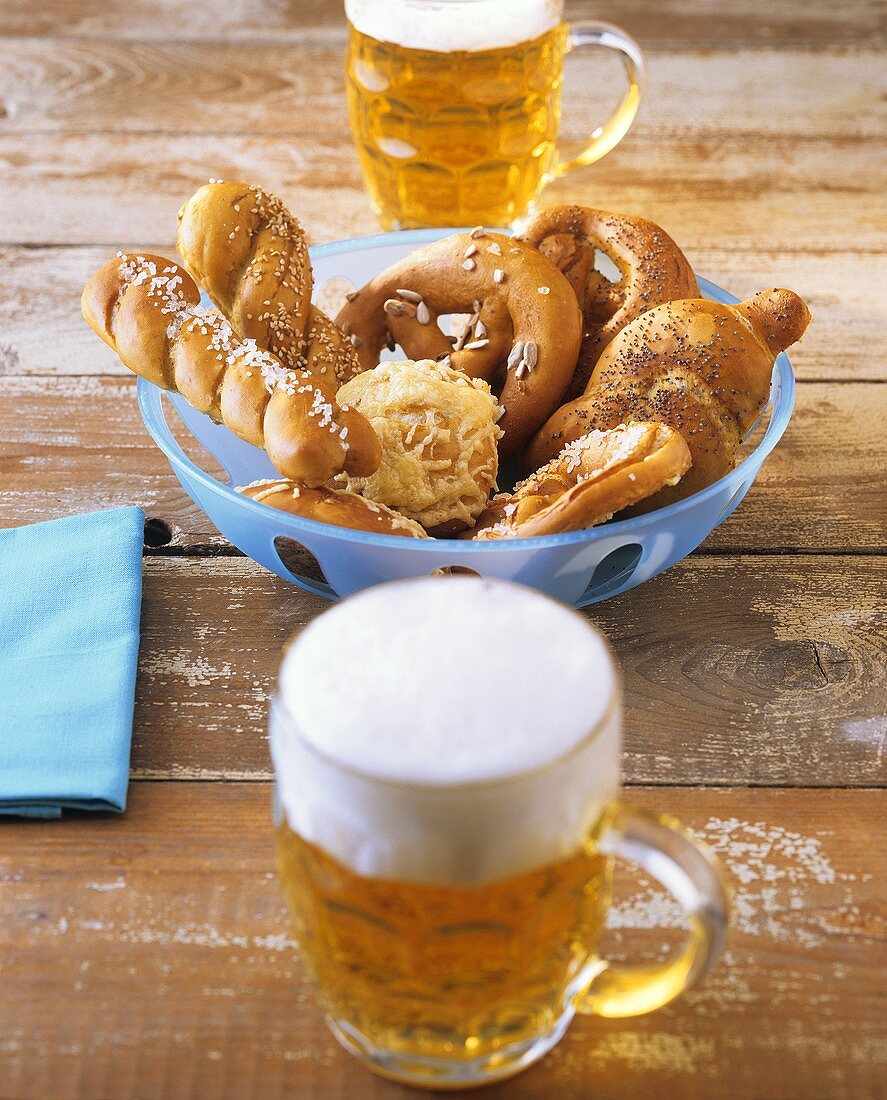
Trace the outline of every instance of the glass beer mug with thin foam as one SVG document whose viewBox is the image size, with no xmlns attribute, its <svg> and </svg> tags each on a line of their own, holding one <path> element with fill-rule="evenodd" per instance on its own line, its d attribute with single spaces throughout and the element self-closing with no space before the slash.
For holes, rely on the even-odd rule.
<svg viewBox="0 0 887 1100">
<path fill-rule="evenodd" d="M 503 226 L 525 215 L 549 180 L 600 159 L 622 140 L 634 120 L 644 80 L 644 62 L 637 43 L 620 29 L 605 23 L 565 23 L 562 0 L 346 0 L 350 31 L 346 72 L 351 127 L 372 204 L 387 230 L 426 226 Z M 563 57 L 577 46 L 600 46 L 616 52 L 624 64 L 628 87 L 610 119 L 598 127 L 582 150 L 562 158 L 558 145 Z"/>
<path fill-rule="evenodd" d="M 471 1087 L 507 1077 L 539 1059 L 558 1042 L 576 1012 L 628 1018 L 661 1007 L 702 977 L 723 949 L 728 909 L 726 890 L 715 859 L 667 818 L 641 812 L 619 803 L 621 722 L 619 679 L 605 642 L 585 617 L 528 588 L 505 582 L 455 576 L 401 581 L 364 590 L 316 618 L 286 649 L 271 714 L 271 744 L 276 774 L 276 838 L 279 870 L 301 952 L 329 1024 L 339 1041 L 373 1070 L 404 1083 L 437 1088 Z M 636 863 L 673 893 L 690 922 L 689 940 L 674 958 L 643 966 L 614 965 L 598 955 L 616 856 Z"/>
<path fill-rule="evenodd" d="M 612 149 L 626 134 L 637 112 L 644 76 L 643 60 L 637 43 L 621 30 L 608 24 L 587 22 L 570 25 L 563 21 L 563 0 L 345 0 L 350 29 L 346 78 L 351 126 L 370 199 L 385 228 L 472 225 L 504 226 L 527 214 L 545 184 L 575 167 L 594 163 Z M 582 45 L 614 50 L 624 63 L 628 86 L 612 117 L 594 130 L 583 149 L 563 158 L 558 147 L 564 55 Z"/>
</svg>

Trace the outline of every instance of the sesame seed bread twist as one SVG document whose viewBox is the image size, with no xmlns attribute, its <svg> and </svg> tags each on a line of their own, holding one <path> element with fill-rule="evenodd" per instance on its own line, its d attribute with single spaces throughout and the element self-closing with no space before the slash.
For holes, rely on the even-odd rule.
<svg viewBox="0 0 887 1100">
<path fill-rule="evenodd" d="M 120 255 L 103 266 L 87 283 L 80 301 L 84 318 L 130 370 L 164 389 L 182 394 L 190 403 L 251 444 L 265 448 L 277 470 L 308 485 L 320 485 L 341 471 L 360 477 L 373 473 L 381 461 L 381 445 L 363 415 L 337 406 L 334 390 L 306 371 L 291 369 L 250 339 L 241 339 L 218 310 L 201 306 L 199 290 L 190 275 L 176 263 L 156 255 Z"/>
<path fill-rule="evenodd" d="M 535 470 L 559 453 L 565 445 L 595 429 L 608 429 L 629 421 L 651 420 L 667 424 L 682 435 L 691 451 L 692 467 L 675 487 L 665 489 L 644 501 L 643 511 L 662 506 L 701 490 L 734 469 L 741 443 L 768 400 L 775 356 L 801 338 L 811 318 L 804 300 L 787 289 L 763 291 L 735 306 L 699 299 L 668 302 L 644 313 L 620 331 L 603 351 L 583 396 L 559 408 L 539 431 L 523 456 L 524 469 Z"/>
<path fill-rule="evenodd" d="M 667 301 L 698 297 L 700 293 L 692 268 L 679 247 L 661 227 L 642 218 L 616 214 L 577 205 L 560 205 L 539 210 L 527 224 L 521 238 L 544 254 L 570 280 L 583 313 L 584 333 L 575 373 L 567 391 L 567 399 L 578 397 L 585 389 L 592 371 L 603 350 L 622 328 L 644 312 Z M 620 278 L 612 282 L 596 269 L 596 250 L 603 252 L 618 269 Z"/>
<path fill-rule="evenodd" d="M 189 271 L 241 337 L 253 339 L 260 348 L 273 352 L 289 370 L 306 370 L 333 385 L 345 382 L 361 370 L 354 346 L 322 311 L 311 304 L 313 277 L 305 235 L 296 217 L 289 212 L 278 197 L 246 183 L 214 181 L 203 186 L 182 206 L 178 216 L 178 249 Z"/>
</svg>

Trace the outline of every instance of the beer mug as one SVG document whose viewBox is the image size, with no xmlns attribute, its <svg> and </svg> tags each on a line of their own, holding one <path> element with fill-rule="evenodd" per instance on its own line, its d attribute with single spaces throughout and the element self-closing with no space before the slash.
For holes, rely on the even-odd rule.
<svg viewBox="0 0 887 1100">
<path fill-rule="evenodd" d="M 661 1007 L 701 978 L 723 949 L 728 909 L 726 887 L 712 855 L 667 819 L 619 803 L 621 732 L 619 679 L 605 642 L 585 617 L 526 587 L 474 577 L 450 576 L 393 582 L 363 591 L 318 616 L 286 649 L 271 713 L 271 746 L 276 775 L 276 840 L 279 872 L 304 962 L 335 1037 L 371 1069 L 407 1084 L 441 1088 L 468 1087 L 504 1078 L 534 1063 L 556 1044 L 576 1012 L 627 1018 Z M 690 920 L 689 942 L 668 960 L 636 967 L 608 962 L 597 951 L 607 917 L 615 857 L 636 863 L 671 892 Z"/>
<path fill-rule="evenodd" d="M 350 27 L 346 79 L 351 126 L 370 200 L 386 229 L 470 225 L 505 226 L 529 212 L 543 186 L 574 168 L 596 162 L 619 143 L 637 113 L 644 76 L 643 58 L 637 43 L 619 28 L 603 23 L 566 24 L 563 20 L 563 0 L 344 0 Z M 592 133 L 585 148 L 563 160 L 558 149 L 564 54 L 583 45 L 615 50 L 624 64 L 629 86 L 612 116 Z"/>
</svg>

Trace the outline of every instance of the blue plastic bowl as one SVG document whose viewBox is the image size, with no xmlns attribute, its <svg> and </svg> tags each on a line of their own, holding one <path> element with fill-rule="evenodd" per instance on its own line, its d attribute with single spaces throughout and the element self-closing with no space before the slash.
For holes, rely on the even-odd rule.
<svg viewBox="0 0 887 1100">
<path fill-rule="evenodd" d="M 374 584 L 456 567 L 533 586 L 578 608 L 617 595 L 657 575 L 695 549 L 738 506 L 767 457 L 785 431 L 794 406 L 795 380 L 788 357 L 781 353 L 774 366 L 769 403 L 748 438 L 758 440 L 740 464 L 726 476 L 691 497 L 651 513 L 581 531 L 543 537 L 494 541 L 420 540 L 349 530 L 293 516 L 238 494 L 233 489 L 258 479 L 278 477 L 265 452 L 244 442 L 191 407 L 182 397 L 165 393 L 144 379 L 138 379 L 138 405 L 148 430 L 169 461 L 184 489 L 224 536 L 254 560 L 287 581 L 329 598 L 344 596 Z M 383 234 L 316 246 L 310 250 L 317 286 L 338 275 L 357 287 L 422 244 L 458 231 L 436 229 Z M 166 413 L 173 407 L 185 428 L 224 467 L 229 479 L 223 483 L 191 459 L 175 437 Z M 278 547 L 281 539 L 299 544 L 316 557 L 327 583 L 294 571 L 282 561 Z M 701 277 L 698 281 L 705 297 L 731 304 L 739 300 Z"/>
</svg>

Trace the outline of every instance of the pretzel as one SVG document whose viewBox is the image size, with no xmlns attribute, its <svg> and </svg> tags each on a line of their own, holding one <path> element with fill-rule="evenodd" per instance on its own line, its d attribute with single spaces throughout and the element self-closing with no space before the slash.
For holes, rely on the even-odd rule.
<svg viewBox="0 0 887 1100">
<path fill-rule="evenodd" d="M 559 455 L 515 487 L 514 493 L 496 496 L 480 518 L 473 537 L 483 540 L 547 535 L 584 529 L 606 521 L 615 513 L 651 495 L 664 486 L 677 483 L 690 465 L 690 452 L 682 437 L 666 425 L 650 422 L 633 422 L 608 431 L 592 431 L 568 444 Z"/>
<path fill-rule="evenodd" d="M 602 351 L 623 327 L 646 311 L 666 301 L 698 297 L 700 293 L 694 273 L 682 252 L 665 231 L 653 223 L 638 217 L 613 214 L 585 207 L 563 205 L 541 210 L 530 219 L 522 236 L 527 243 L 541 251 L 570 281 L 583 313 L 584 335 L 574 376 L 566 395 L 569 400 L 581 394 Z M 601 250 L 619 268 L 620 280 L 612 282 L 595 269 L 595 250 Z"/>
<path fill-rule="evenodd" d="M 305 370 L 330 382 L 344 382 L 360 371 L 355 348 L 325 314 L 311 304 L 313 277 L 305 235 L 297 219 L 288 211 L 278 197 L 245 183 L 215 181 L 201 187 L 182 207 L 178 216 L 178 248 L 188 269 L 241 337 L 253 339 L 260 348 L 271 350 L 289 370 Z"/>
<path fill-rule="evenodd" d="M 385 343 L 399 343 L 411 359 L 439 359 L 470 377 L 485 379 L 498 393 L 505 412 L 499 424 L 504 433 L 499 447 L 505 456 L 521 448 L 557 406 L 572 375 L 581 338 L 581 318 L 574 293 L 565 277 L 536 250 L 505 235 L 477 230 L 431 243 L 380 274 L 353 296 L 336 317 L 337 324 L 357 342 L 359 362 L 365 370 L 373 368 Z M 466 331 L 453 342 L 438 327 L 439 316 L 463 312 L 471 315 Z"/>
<path fill-rule="evenodd" d="M 346 490 L 307 487 L 289 479 L 265 479 L 237 489 L 239 493 L 277 509 L 305 518 L 342 527 L 375 533 L 417 538 L 429 538 L 424 529 L 417 523 L 384 506 Z"/>
<path fill-rule="evenodd" d="M 530 471 L 547 462 L 567 444 L 594 429 L 608 429 L 629 420 L 657 420 L 683 434 L 692 455 L 692 468 L 675 489 L 667 489 L 645 503 L 644 508 L 661 506 L 692 494 L 719 479 L 735 467 L 739 448 L 768 399 L 775 356 L 802 337 L 811 317 L 804 300 L 787 289 L 764 291 L 735 306 L 697 299 L 667 303 L 648 311 L 625 327 L 603 351 L 583 396 L 561 407 L 546 423 L 521 457 Z"/>
<path fill-rule="evenodd" d="M 278 471 L 311 485 L 321 484 L 341 471 L 360 477 L 371 474 L 381 462 L 381 447 L 365 417 L 337 406 L 334 391 L 306 371 L 289 370 L 272 354 L 257 347 L 253 340 L 241 340 L 218 310 L 201 306 L 199 289 L 186 271 L 173 262 L 155 255 L 120 255 L 103 266 L 87 283 L 81 302 L 84 318 L 132 371 L 164 389 L 182 394 L 190 403 L 251 444 L 265 448 Z"/>
</svg>

